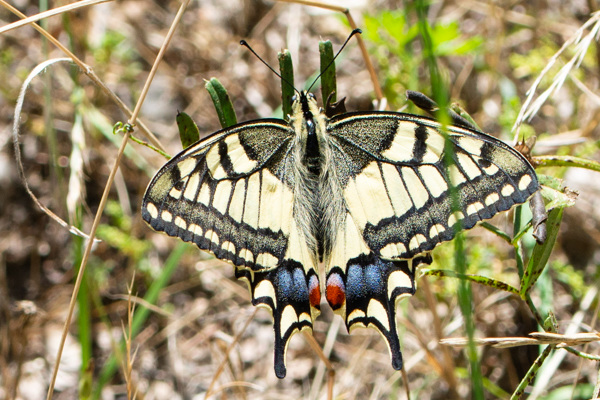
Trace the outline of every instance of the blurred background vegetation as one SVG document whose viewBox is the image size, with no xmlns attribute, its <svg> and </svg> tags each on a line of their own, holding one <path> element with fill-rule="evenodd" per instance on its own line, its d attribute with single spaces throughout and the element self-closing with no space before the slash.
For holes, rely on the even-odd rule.
<svg viewBox="0 0 600 400">
<path fill-rule="evenodd" d="M 245 328 L 254 311 L 245 287 L 233 279 L 233 268 L 190 246 L 151 231 L 141 220 L 139 210 L 144 188 L 166 158 L 145 147 L 130 141 L 115 178 L 80 293 L 55 388 L 55 398 L 127 398 L 134 387 L 139 399 L 202 399 L 211 385 L 215 398 L 258 399 L 326 398 L 324 367 L 299 334 L 289 345 L 287 379 L 279 381 L 273 373 L 273 339 L 271 315 L 261 309 Z M 277 53 L 287 47 L 294 60 L 297 88 L 311 82 L 319 68 L 318 40 L 330 39 L 337 50 L 350 31 L 345 15 L 320 8 L 262 0 L 203 0 L 190 3 L 151 85 L 139 116 L 172 155 L 182 149 L 175 121 L 178 110 L 193 116 L 203 136 L 221 128 L 204 83 L 215 76 L 228 88 L 239 121 L 282 115 L 279 79 L 238 43 L 244 38 L 272 65 L 277 65 Z M 76 275 L 85 244 L 42 212 L 32 201 L 19 178 L 11 136 L 15 106 L 22 83 L 38 63 L 65 55 L 28 25 L 0 34 L 0 387 L 0 399 L 39 399 L 45 396 Z M 545 347 L 531 346 L 502 349 L 479 346 L 477 356 L 481 377 L 473 376 L 465 350 L 440 344 L 440 338 L 467 336 L 457 296 L 458 279 L 420 276 L 416 295 L 398 307 L 407 382 L 391 367 L 384 341 L 368 329 L 348 335 L 342 323 L 326 306 L 315 324 L 314 338 L 325 347 L 336 369 L 334 394 L 338 399 L 405 399 L 407 383 L 413 399 L 478 398 L 482 386 L 481 399 L 509 398 Z M 425 16 L 432 45 L 427 50 L 436 61 L 452 101 L 458 101 L 484 131 L 511 142 L 511 130 L 531 86 L 556 53 L 600 8 L 596 1 L 449 1 L 428 1 Z M 44 205 L 82 231 L 89 231 L 122 136 L 113 134 L 113 124 L 129 119 L 79 68 L 60 62 L 33 80 L 22 105 L 20 146 L 24 171 L 31 189 Z M 124 0 L 91 6 L 43 20 L 40 24 L 94 70 L 98 77 L 132 109 L 181 2 Z M 560 333 L 593 331 L 598 311 L 599 220 L 600 185 L 597 173 L 582 169 L 544 168 L 540 172 L 564 180 L 565 185 L 580 192 L 576 205 L 565 210 L 557 244 L 546 268 L 531 292 L 531 300 L 542 316 L 554 313 Z M 406 89 L 433 95 L 417 10 L 413 2 L 388 0 L 343 1 L 360 27 L 390 109 L 422 113 L 405 99 Z M 598 91 L 600 62 L 595 39 L 586 44 L 580 67 L 571 69 L 567 81 L 520 131 L 538 136 L 533 154 L 562 154 L 598 160 L 600 105 Z M 525 301 L 501 290 L 472 283 L 472 312 L 476 337 L 524 336 L 541 329 Z M 554 349 L 525 393 L 528 398 L 561 399 L 591 399 L 598 380 L 598 362 Z M 514 247 L 480 227 L 468 232 L 465 240 L 467 272 L 497 279 L 519 287 L 519 269 Z M 346 97 L 347 110 L 373 110 L 374 88 L 357 45 L 352 41 L 337 61 L 338 97 Z M 16 0 L 11 3 L 27 16 L 68 3 L 63 1 Z M 454 269 L 454 245 L 448 242 L 435 250 L 433 268 Z M 577 52 L 576 45 L 568 46 L 540 84 L 539 92 L 549 87 L 561 67 Z M 491 222 L 512 235 L 512 214 L 504 213 Z M 0 26 L 18 20 L 0 1 Z M 138 302 L 132 316 L 128 312 L 128 286 L 134 295 L 153 304 Z M 129 342 L 134 358 L 128 362 L 120 344 L 131 331 L 134 337 Z M 521 249 L 526 261 L 534 241 L 527 237 Z M 576 349 L 597 355 L 599 347 L 593 343 Z M 231 353 L 226 348 L 238 339 Z"/>
</svg>

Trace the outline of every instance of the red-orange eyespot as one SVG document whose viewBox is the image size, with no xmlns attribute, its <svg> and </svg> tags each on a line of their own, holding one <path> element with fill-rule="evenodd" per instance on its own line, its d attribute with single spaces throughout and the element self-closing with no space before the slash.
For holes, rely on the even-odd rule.
<svg viewBox="0 0 600 400">
<path fill-rule="evenodd" d="M 346 297 L 345 292 L 345 286 L 342 279 L 340 275 L 336 273 L 334 273 L 329 276 L 327 280 L 326 291 L 326 297 L 328 302 L 334 311 L 343 306 Z"/>
<path fill-rule="evenodd" d="M 308 288 L 309 292 L 309 299 L 311 306 L 316 308 L 320 308 L 321 297 L 321 293 L 318 279 L 316 275 L 312 275 L 309 280 Z"/>
</svg>

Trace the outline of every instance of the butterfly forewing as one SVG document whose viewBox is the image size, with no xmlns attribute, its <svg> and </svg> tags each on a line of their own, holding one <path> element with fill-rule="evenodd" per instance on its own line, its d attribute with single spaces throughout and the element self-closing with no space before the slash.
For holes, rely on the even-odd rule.
<svg viewBox="0 0 600 400">
<path fill-rule="evenodd" d="M 457 230 L 469 229 L 477 223 L 528 199 L 539 187 L 534 170 L 521 154 L 497 139 L 483 133 L 452 126 L 447 128 L 447 135 L 442 132 L 438 123 L 423 117 L 397 113 L 358 113 L 343 115 L 330 121 L 328 132 L 333 143 L 332 164 L 342 166 L 338 169 L 347 173 L 338 174 L 348 212 L 353 216 L 369 248 L 384 259 L 408 259 L 432 249 L 438 244 L 453 238 Z M 454 188 L 457 202 L 453 205 L 450 188 Z"/>
</svg>

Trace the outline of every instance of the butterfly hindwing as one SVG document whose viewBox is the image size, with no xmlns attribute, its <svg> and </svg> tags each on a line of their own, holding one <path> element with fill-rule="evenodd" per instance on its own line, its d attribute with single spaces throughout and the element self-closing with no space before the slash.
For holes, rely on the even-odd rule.
<svg viewBox="0 0 600 400">
<path fill-rule="evenodd" d="M 270 309 L 274 317 L 275 343 L 275 368 L 278 376 L 285 377 L 285 351 L 291 335 L 304 329 L 312 329 L 312 320 L 318 313 L 320 292 L 314 254 L 307 246 L 305 238 L 293 218 L 294 194 L 293 152 L 290 151 L 295 134 L 283 120 L 263 120 L 243 124 L 218 132 L 186 149 L 167 163 L 154 177 L 147 189 L 142 208 L 142 216 L 154 229 L 196 244 L 200 249 L 212 252 L 219 259 L 228 261 L 236 267 L 236 276 L 248 283 L 254 305 L 261 305 Z"/>
</svg>

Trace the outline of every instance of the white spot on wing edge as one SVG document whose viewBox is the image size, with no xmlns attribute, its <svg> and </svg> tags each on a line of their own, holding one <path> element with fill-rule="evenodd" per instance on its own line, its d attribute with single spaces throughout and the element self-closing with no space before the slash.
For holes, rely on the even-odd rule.
<svg viewBox="0 0 600 400">
<path fill-rule="evenodd" d="M 166 222 L 172 222 L 172 215 L 169 211 L 165 210 L 163 210 L 161 214 L 161 218 Z"/>
<path fill-rule="evenodd" d="M 498 202 L 500 198 L 498 194 L 496 193 L 490 193 L 485 199 L 485 204 L 489 206 Z"/>
<path fill-rule="evenodd" d="M 254 261 L 254 256 L 252 252 L 250 250 L 246 249 L 242 249 L 239 254 L 239 258 L 244 259 L 245 261 L 253 263 Z"/>
<path fill-rule="evenodd" d="M 148 212 L 153 219 L 156 219 L 158 216 L 158 210 L 154 204 L 150 202 L 148 202 L 146 206 L 146 208 Z"/>
<path fill-rule="evenodd" d="M 206 239 L 217 245 L 219 244 L 219 237 L 217 233 L 211 229 L 210 229 L 206 231 L 204 236 L 205 236 Z"/>
<path fill-rule="evenodd" d="M 524 175 L 519 181 L 518 188 L 523 191 L 527 189 L 531 183 L 532 182 L 532 178 L 528 175 Z"/>
<path fill-rule="evenodd" d="M 429 235 L 431 239 L 432 239 L 438 236 L 446 230 L 446 229 L 443 225 L 439 224 L 434 224 L 430 229 Z"/>
<path fill-rule="evenodd" d="M 422 243 L 426 242 L 427 240 L 424 235 L 420 234 L 416 234 L 416 235 L 412 237 L 409 243 L 409 248 L 412 250 L 418 249 Z"/>
<path fill-rule="evenodd" d="M 466 211 L 468 215 L 470 215 L 477 214 L 479 210 L 484 209 L 485 207 L 481 202 L 478 202 L 468 205 Z"/>
<path fill-rule="evenodd" d="M 268 268 L 276 267 L 279 263 L 279 259 L 273 255 L 269 253 L 261 253 L 257 255 L 256 260 L 256 264 L 257 264 L 263 267 Z"/>
<path fill-rule="evenodd" d="M 347 318 L 348 324 L 351 324 L 353 320 L 359 318 L 363 318 L 366 316 L 364 312 L 363 311 L 359 309 L 355 309 L 349 314 Z"/>
<path fill-rule="evenodd" d="M 302 312 L 298 318 L 298 319 L 300 322 L 305 321 L 312 323 L 313 320 L 312 319 L 311 315 L 305 312 Z"/>
<path fill-rule="evenodd" d="M 384 258 L 391 258 L 389 259 L 397 258 L 402 254 L 406 253 L 407 250 L 405 245 L 400 242 L 396 242 L 398 243 L 390 243 L 383 247 L 380 251 L 380 255 Z"/>
<path fill-rule="evenodd" d="M 176 216 L 174 221 L 175 225 L 182 229 L 187 230 L 187 224 L 185 220 L 179 216 Z"/>
<path fill-rule="evenodd" d="M 199 225 L 195 224 L 190 224 L 188 228 L 189 231 L 193 233 L 197 236 L 203 236 L 203 231 L 201 227 Z"/>
<path fill-rule="evenodd" d="M 515 191 L 514 187 L 510 184 L 506 184 L 502 189 L 501 192 L 502 196 L 507 197 L 511 196 L 514 191 Z"/>
<path fill-rule="evenodd" d="M 453 227 L 458 221 L 464 219 L 464 215 L 461 211 L 457 211 L 450 215 L 450 216 L 448 219 L 448 225 L 449 227 Z"/>
<path fill-rule="evenodd" d="M 226 251 L 235 255 L 236 253 L 236 249 L 235 244 L 229 241 L 226 241 L 221 244 L 221 248 L 225 251 Z"/>
</svg>

